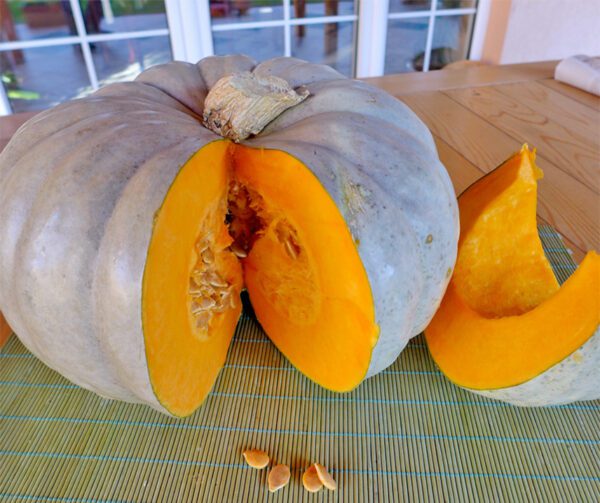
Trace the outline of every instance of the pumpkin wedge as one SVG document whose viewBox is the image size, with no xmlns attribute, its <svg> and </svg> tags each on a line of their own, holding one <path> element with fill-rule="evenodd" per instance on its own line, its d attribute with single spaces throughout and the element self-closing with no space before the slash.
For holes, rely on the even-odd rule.
<svg viewBox="0 0 600 503">
<path fill-rule="evenodd" d="M 347 78 L 328 67 L 290 58 L 278 58 L 258 64 L 245 56 L 209 57 L 195 65 L 176 62 L 150 68 L 133 82 L 108 85 L 87 98 L 66 103 L 33 118 L 20 129 L 0 156 L 0 309 L 24 344 L 38 357 L 72 381 L 107 397 L 146 404 L 177 417 L 191 414 L 207 397 L 223 364 L 241 310 L 240 291 L 246 287 L 257 316 L 269 337 L 299 370 L 323 387 L 343 393 L 391 364 L 411 337 L 423 330 L 439 304 L 455 262 L 459 217 L 452 187 L 428 129 L 406 106 L 381 90 Z"/>
<path fill-rule="evenodd" d="M 447 377 L 460 386 L 480 394 L 518 405 L 547 405 L 600 398 L 600 256 L 593 251 L 589 252 L 575 273 L 560 287 L 545 256 L 537 230 L 536 217 L 537 180 L 543 177 L 535 162 L 535 153 L 524 146 L 522 150 L 466 190 L 459 198 L 461 230 L 456 268 L 440 308 L 425 332 L 427 343 L 434 360 Z"/>
</svg>

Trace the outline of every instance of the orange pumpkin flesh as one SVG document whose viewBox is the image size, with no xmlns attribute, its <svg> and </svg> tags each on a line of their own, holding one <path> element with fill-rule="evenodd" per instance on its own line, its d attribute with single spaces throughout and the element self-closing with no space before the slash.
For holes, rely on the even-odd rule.
<svg viewBox="0 0 600 503">
<path fill-rule="evenodd" d="M 459 240 L 459 251 L 453 277 L 457 290 L 467 305 L 488 318 L 521 314 L 537 306 L 557 291 L 559 286 L 544 252 L 537 230 L 536 214 L 537 194 L 537 180 L 543 178 L 543 173 L 535 164 L 535 153 L 525 148 L 470 187 L 459 198 L 461 234 Z"/>
<path fill-rule="evenodd" d="M 302 163 L 286 153 L 273 150 L 259 151 L 247 148 L 237 148 L 234 156 L 236 177 L 242 184 L 255 189 L 264 199 L 272 219 L 267 231 L 256 241 L 248 257 L 243 263 L 246 283 L 252 304 L 258 319 L 271 339 L 296 367 L 324 387 L 338 391 L 347 391 L 357 386 L 364 378 L 369 365 L 371 351 L 377 341 L 374 305 L 368 279 L 350 233 L 334 202 L 325 191 L 318 180 Z M 293 259 L 278 238 L 278 222 L 290 226 L 297 234 L 299 249 L 298 257 Z"/>
<path fill-rule="evenodd" d="M 183 416 L 195 410 L 208 394 L 224 361 L 241 309 L 239 294 L 245 283 L 257 317 L 272 340 L 296 367 L 319 384 L 336 391 L 348 391 L 364 380 L 378 333 L 370 284 L 351 235 L 337 207 L 318 180 L 305 165 L 285 152 L 250 148 L 222 140 L 206 145 L 186 163 L 173 183 L 156 218 L 144 275 L 143 302 L 143 326 L 150 379 L 159 401 L 173 414 Z M 206 330 L 191 311 L 198 302 L 192 298 L 194 268 L 202 265 L 200 251 L 208 241 L 214 258 L 210 265 L 229 286 L 230 304 L 220 313 L 214 312 Z M 231 250 L 237 244 L 246 245 L 247 257 L 238 259 Z"/>
<path fill-rule="evenodd" d="M 461 232 L 456 269 L 440 308 L 426 331 L 426 339 L 433 358 L 447 377 L 458 385 L 475 390 L 490 390 L 510 387 L 526 382 L 541 374 L 574 352 L 593 336 L 600 323 L 600 255 L 590 251 L 577 270 L 560 288 L 545 256 L 537 231 L 535 215 L 537 180 L 543 175 L 535 163 L 535 154 L 526 147 L 490 174 L 477 182 L 459 197 Z"/>
</svg>

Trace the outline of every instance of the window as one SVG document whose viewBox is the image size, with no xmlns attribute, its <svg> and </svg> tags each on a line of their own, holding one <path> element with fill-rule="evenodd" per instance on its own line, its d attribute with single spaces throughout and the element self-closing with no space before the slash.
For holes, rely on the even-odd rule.
<svg viewBox="0 0 600 503">
<path fill-rule="evenodd" d="M 36 1 L 0 0 L 0 75 L 2 82 L 0 89 L 0 114 L 47 108 L 68 99 L 85 96 L 102 85 L 113 81 L 130 80 L 151 65 L 172 60 L 165 6 L 163 0 L 56 0 Z"/>
<path fill-rule="evenodd" d="M 279 56 L 292 56 L 330 65 L 351 78 L 412 71 L 426 71 L 440 68 L 449 62 L 467 58 L 478 0 L 40 0 L 0 0 L 0 115 L 47 108 L 68 99 L 85 96 L 101 86 L 110 82 L 131 80 L 145 68 L 175 59 L 193 62 L 212 54 L 246 53 L 258 60 Z"/>
<path fill-rule="evenodd" d="M 214 50 L 215 54 L 246 53 L 258 60 L 262 60 L 277 56 L 292 56 L 311 61 L 328 64 L 348 76 L 354 76 L 354 60 L 355 60 L 357 9 L 355 0 L 234 0 L 230 2 L 210 1 Z"/>
<path fill-rule="evenodd" d="M 384 73 L 400 73 L 410 71 L 424 71 L 440 69 L 451 62 L 467 58 L 474 17 L 476 10 L 476 0 L 389 0 L 389 8 Z"/>
</svg>

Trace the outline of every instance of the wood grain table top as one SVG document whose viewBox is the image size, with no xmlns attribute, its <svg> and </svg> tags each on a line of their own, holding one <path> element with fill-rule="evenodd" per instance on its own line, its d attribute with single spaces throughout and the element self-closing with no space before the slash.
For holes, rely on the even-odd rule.
<svg viewBox="0 0 600 503">
<path fill-rule="evenodd" d="M 555 61 L 529 64 L 472 67 L 461 70 L 447 70 L 425 73 L 387 76 L 368 80 L 402 100 L 416 112 L 434 134 L 441 160 L 447 167 L 458 195 L 479 177 L 493 169 L 525 143 L 537 149 L 537 161 L 546 176 L 539 182 L 538 215 L 540 221 L 552 225 L 563 237 L 566 245 L 572 250 L 575 261 L 579 263 L 588 249 L 600 250 L 600 97 L 553 80 Z"/>
<path fill-rule="evenodd" d="M 563 236 L 565 243 L 572 251 L 576 262 L 580 262 L 586 251 L 592 249 L 600 250 L 600 98 L 552 79 L 556 61 L 514 65 L 469 67 L 464 69 L 393 75 L 365 80 L 387 91 L 410 106 L 427 125 L 435 137 L 440 157 L 449 172 L 457 194 L 518 150 L 524 142 L 537 149 L 537 160 L 545 175 L 539 186 L 538 216 L 541 222 L 550 224 Z M 0 118 L 0 150 L 4 147 L 19 126 L 35 114 L 25 113 Z M 0 314 L 0 346 L 3 338 L 8 336 L 6 325 Z"/>
</svg>

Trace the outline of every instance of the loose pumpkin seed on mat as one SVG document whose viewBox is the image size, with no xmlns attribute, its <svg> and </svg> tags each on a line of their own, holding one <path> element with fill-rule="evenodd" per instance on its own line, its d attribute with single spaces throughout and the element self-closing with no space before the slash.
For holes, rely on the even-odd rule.
<svg viewBox="0 0 600 503">
<path fill-rule="evenodd" d="M 318 492 L 323 487 L 323 483 L 318 474 L 315 465 L 313 464 L 303 473 L 302 478 L 302 483 L 305 489 L 310 492 Z"/>
<path fill-rule="evenodd" d="M 251 468 L 261 469 L 267 466 L 269 462 L 269 457 L 267 453 L 263 451 L 255 449 L 251 449 L 243 451 L 243 456 L 248 464 Z"/>
<path fill-rule="evenodd" d="M 327 468 L 320 464 L 316 463 L 312 466 L 314 466 L 316 472 L 319 479 L 327 489 L 332 490 L 337 490 L 337 484 L 333 478 L 328 471 Z"/>
<path fill-rule="evenodd" d="M 268 487 L 270 492 L 275 492 L 281 489 L 286 486 L 289 482 L 291 475 L 290 469 L 287 465 L 279 464 L 271 469 L 268 475 Z"/>
</svg>

